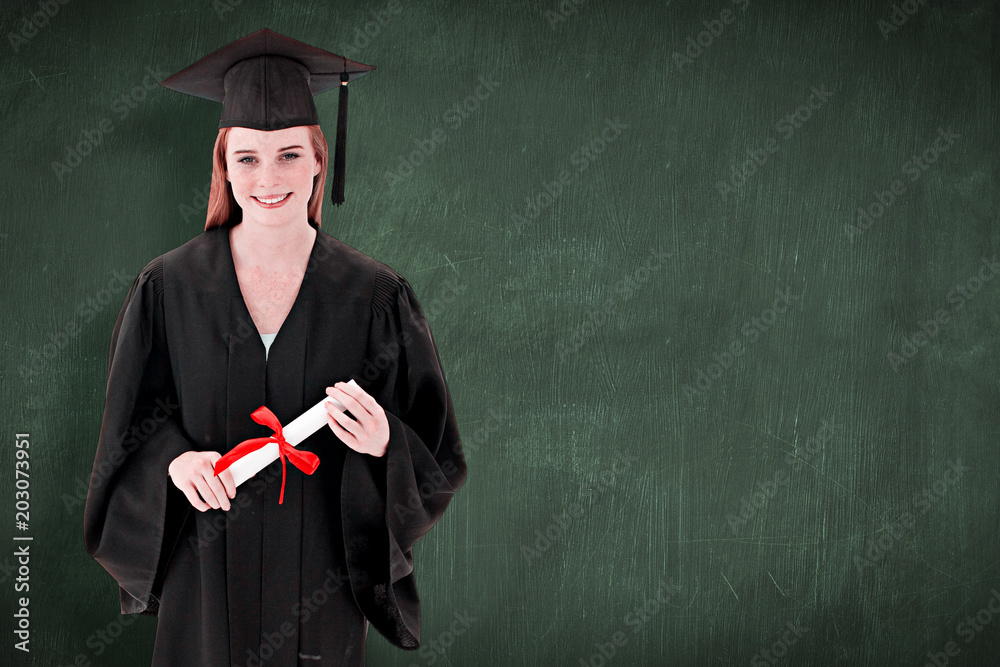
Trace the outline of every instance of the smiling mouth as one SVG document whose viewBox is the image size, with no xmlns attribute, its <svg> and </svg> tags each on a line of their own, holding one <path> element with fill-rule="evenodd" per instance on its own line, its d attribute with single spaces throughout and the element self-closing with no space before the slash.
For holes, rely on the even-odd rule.
<svg viewBox="0 0 1000 667">
<path fill-rule="evenodd" d="M 291 193 L 286 193 L 281 195 L 275 195 L 262 197 L 250 196 L 254 199 L 261 203 L 266 204 L 274 204 L 279 203 L 285 200 Z"/>
</svg>

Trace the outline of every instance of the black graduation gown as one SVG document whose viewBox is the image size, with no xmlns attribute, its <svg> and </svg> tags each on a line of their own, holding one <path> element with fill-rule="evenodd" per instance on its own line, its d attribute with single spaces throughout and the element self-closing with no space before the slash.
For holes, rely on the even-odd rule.
<svg viewBox="0 0 1000 667">
<path fill-rule="evenodd" d="M 363 665 L 368 622 L 398 648 L 419 647 L 420 619 L 411 548 L 442 515 L 467 474 L 452 403 L 432 335 L 411 286 L 398 273 L 318 229 L 308 267 L 295 302 L 266 355 L 239 288 L 228 235 L 231 224 L 207 231 L 151 262 L 135 280 L 115 325 L 110 352 L 106 404 L 86 505 L 84 531 L 87 550 L 118 582 L 122 612 L 158 615 L 153 665 L 213 666 Z M 229 510 L 196 511 L 167 476 L 168 463 L 189 449 L 225 452 L 245 439 L 272 435 L 249 417 L 256 408 L 266 404 L 284 425 L 326 396 L 325 387 L 354 378 L 386 412 L 390 433 L 386 455 L 378 458 L 354 452 L 325 427 L 298 446 L 319 455 L 320 465 L 310 477 L 288 463 L 284 502 L 278 505 L 282 467 L 278 460 L 239 487 Z"/>
</svg>

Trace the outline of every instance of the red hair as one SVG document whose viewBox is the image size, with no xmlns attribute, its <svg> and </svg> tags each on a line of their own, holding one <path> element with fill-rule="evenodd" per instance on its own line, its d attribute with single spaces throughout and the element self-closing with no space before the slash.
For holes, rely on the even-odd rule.
<svg viewBox="0 0 1000 667">
<path fill-rule="evenodd" d="M 226 177 L 227 171 L 226 163 L 227 140 L 231 127 L 225 127 L 219 129 L 213 153 L 213 166 L 206 224 L 205 231 L 224 224 L 234 217 L 242 218 L 242 211 L 233 195 L 231 185 Z M 320 171 L 314 178 L 313 187 L 308 206 L 308 217 L 315 222 L 317 226 L 321 226 L 321 215 L 329 155 L 328 145 L 319 125 L 308 125 L 311 144 L 314 152 L 320 164 Z"/>
</svg>

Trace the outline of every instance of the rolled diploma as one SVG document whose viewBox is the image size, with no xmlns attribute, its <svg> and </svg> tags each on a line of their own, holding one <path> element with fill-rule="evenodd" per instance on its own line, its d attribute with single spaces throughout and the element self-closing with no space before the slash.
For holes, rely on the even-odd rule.
<svg viewBox="0 0 1000 667">
<path fill-rule="evenodd" d="M 332 403 L 338 410 L 346 411 L 345 407 L 338 401 L 328 396 L 286 425 L 282 425 L 282 432 L 286 441 L 293 446 L 297 446 L 310 436 L 328 423 L 327 418 L 326 403 Z M 236 487 L 254 476 L 265 467 L 279 458 L 278 443 L 272 442 L 263 447 L 244 456 L 233 463 L 228 468 L 232 473 Z M 356 382 L 352 379 L 347 383 L 357 386 Z"/>
</svg>

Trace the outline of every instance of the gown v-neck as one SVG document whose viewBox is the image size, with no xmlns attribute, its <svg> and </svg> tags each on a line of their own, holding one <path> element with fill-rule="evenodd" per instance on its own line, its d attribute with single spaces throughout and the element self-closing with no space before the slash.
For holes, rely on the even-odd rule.
<svg viewBox="0 0 1000 667">
<path fill-rule="evenodd" d="M 268 334 L 261 333 L 248 308 L 235 266 L 235 260 L 232 249 L 231 233 L 235 226 L 227 226 L 225 230 L 225 246 L 228 257 L 228 266 L 239 296 L 240 301 L 251 325 L 261 339 L 265 353 L 265 366 L 268 359 L 271 346 L 281 332 L 285 324 L 298 304 L 303 293 L 307 278 L 310 272 L 310 268 L 315 260 L 314 256 L 319 244 L 319 229 L 310 219 L 307 224 L 314 229 L 314 238 L 306 267 L 291 306 L 283 319 L 276 332 Z"/>
</svg>

